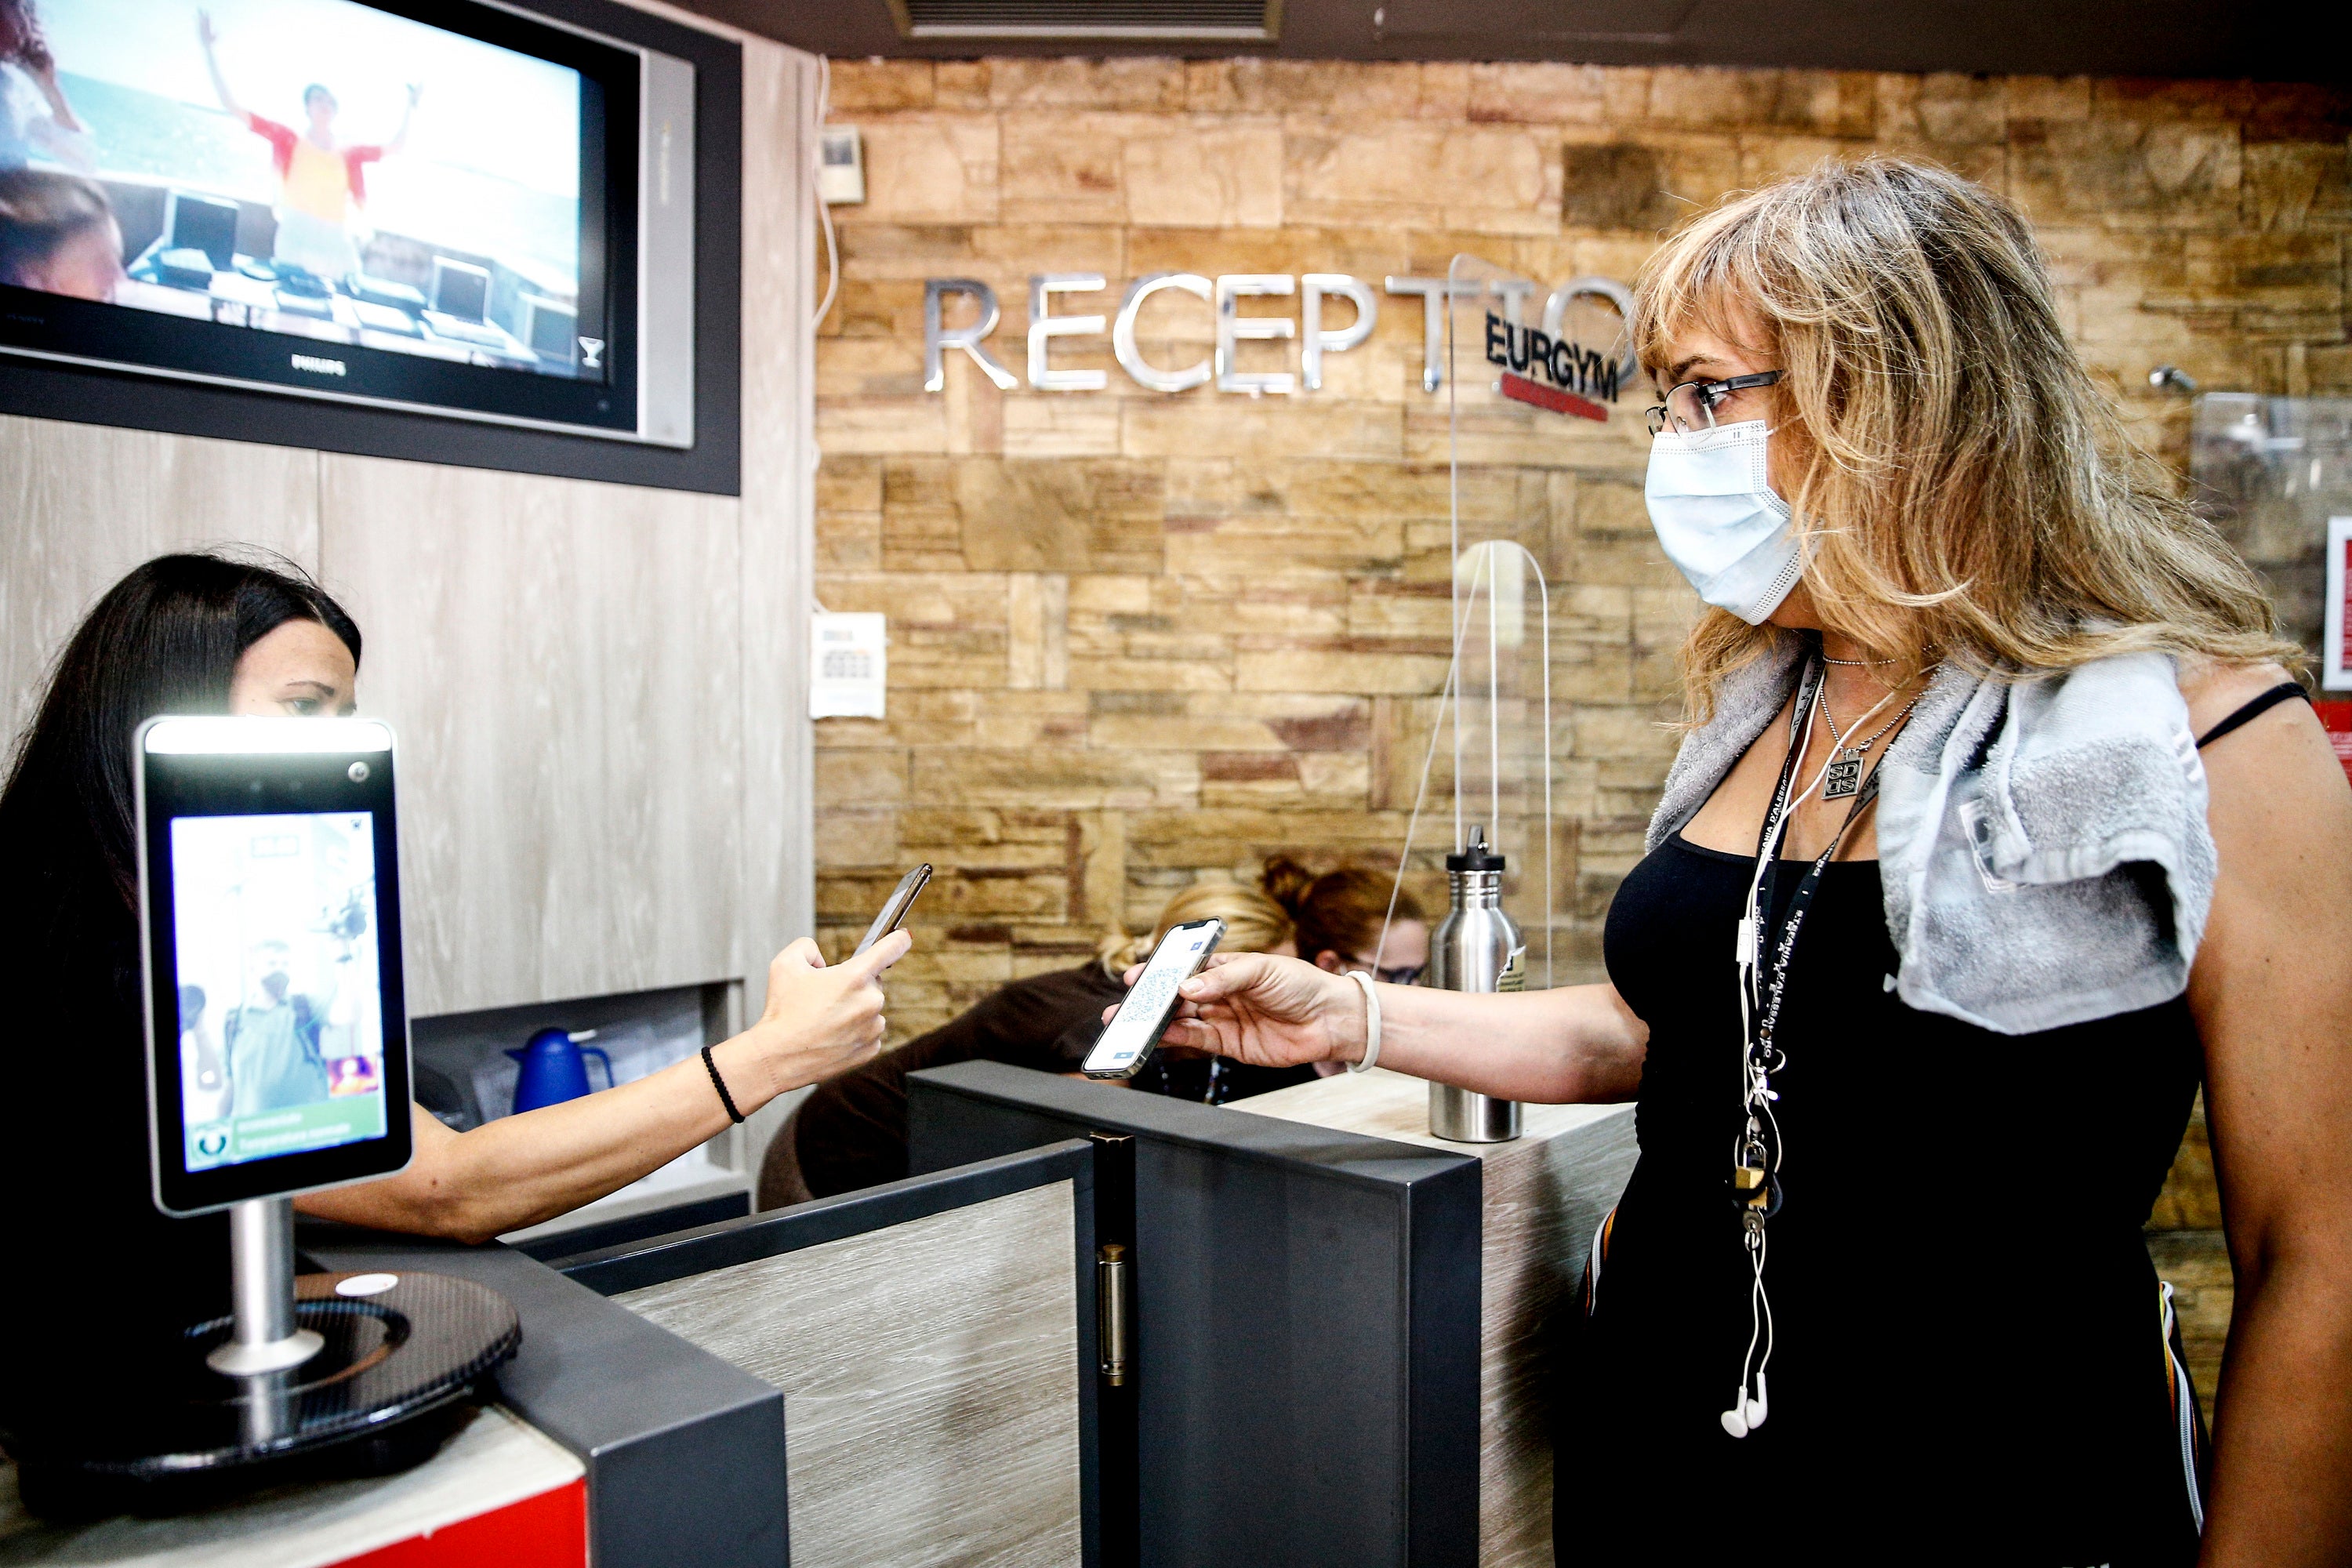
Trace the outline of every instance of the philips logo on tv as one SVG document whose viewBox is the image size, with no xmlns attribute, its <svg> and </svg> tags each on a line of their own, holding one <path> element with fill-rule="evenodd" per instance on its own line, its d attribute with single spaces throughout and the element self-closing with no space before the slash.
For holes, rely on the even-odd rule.
<svg viewBox="0 0 2352 1568">
<path fill-rule="evenodd" d="M 296 353 L 289 356 L 293 368 L 302 371 L 341 377 L 348 374 L 346 363 L 340 360 Z"/>
</svg>

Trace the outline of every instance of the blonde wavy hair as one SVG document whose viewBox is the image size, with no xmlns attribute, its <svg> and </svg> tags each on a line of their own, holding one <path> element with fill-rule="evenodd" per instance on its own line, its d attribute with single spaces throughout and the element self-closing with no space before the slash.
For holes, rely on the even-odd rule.
<svg viewBox="0 0 2352 1568">
<path fill-rule="evenodd" d="M 1218 951 L 1260 952 L 1269 951 L 1294 938 L 1295 929 L 1290 916 L 1265 892 L 1237 883 L 1213 881 L 1192 884 L 1178 891 L 1162 909 L 1154 930 L 1148 937 L 1135 937 L 1122 930 L 1107 932 L 1097 944 L 1097 952 L 1107 973 L 1118 977 L 1126 969 L 1147 959 L 1168 931 L 1180 924 L 1213 918 L 1223 920 L 1226 929 Z"/>
<path fill-rule="evenodd" d="M 2021 215 L 1992 192 L 1930 164 L 1877 157 L 1820 168 L 1726 200 L 1683 226 L 1643 268 L 1635 287 L 1633 339 L 1645 370 L 1662 384 L 1676 334 L 1696 326 L 1761 356 L 1785 374 L 1775 394 L 1776 444 L 1806 555 L 1804 580 L 1823 623 L 1895 663 L 1906 684 L 1946 658 L 1997 674 L 2068 668 L 2111 654 L 2151 650 L 2225 662 L 2300 661 L 2300 649 L 2280 638 L 2262 584 L 2211 526 L 2176 497 L 2165 469 L 2134 445 L 2061 327 L 2045 264 Z M 1686 722 L 1705 721 L 1721 679 L 1787 634 L 1708 608 L 1682 651 Z"/>
</svg>

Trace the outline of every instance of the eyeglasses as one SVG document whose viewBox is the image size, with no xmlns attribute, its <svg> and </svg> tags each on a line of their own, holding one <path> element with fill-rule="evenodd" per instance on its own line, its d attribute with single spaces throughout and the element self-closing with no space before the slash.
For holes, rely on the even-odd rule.
<svg viewBox="0 0 2352 1568">
<path fill-rule="evenodd" d="M 1752 400 L 1738 398 L 1738 394 L 1772 385 L 1781 380 L 1784 373 L 1776 370 L 1719 380 L 1685 382 L 1670 388 L 1662 403 L 1646 410 L 1648 427 L 1653 436 L 1662 433 L 1669 424 L 1678 432 L 1688 433 L 1715 428 L 1718 414 L 1728 404 L 1744 404 Z M 1735 406 L 1726 417 L 1734 417 L 1745 410 Z"/>
<path fill-rule="evenodd" d="M 1375 979 L 1385 984 L 1407 986 L 1417 984 L 1427 965 L 1422 964 L 1406 966 L 1373 967 L 1371 961 L 1360 955 L 1356 961 L 1371 973 Z"/>
</svg>

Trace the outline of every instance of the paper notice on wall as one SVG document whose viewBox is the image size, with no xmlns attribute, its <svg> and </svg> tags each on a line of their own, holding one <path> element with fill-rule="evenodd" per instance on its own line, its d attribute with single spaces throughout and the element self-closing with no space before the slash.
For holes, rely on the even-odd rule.
<svg viewBox="0 0 2352 1568">
<path fill-rule="evenodd" d="M 2352 690 L 2352 666 L 2347 666 L 2347 595 L 2352 595 L 2352 516 L 2335 516 L 2328 519 L 2325 586 L 2322 688 L 2330 690 Z"/>
<path fill-rule="evenodd" d="M 813 719 L 834 717 L 885 718 L 887 642 L 885 617 L 881 613 L 819 613 L 814 616 L 809 710 Z"/>
</svg>

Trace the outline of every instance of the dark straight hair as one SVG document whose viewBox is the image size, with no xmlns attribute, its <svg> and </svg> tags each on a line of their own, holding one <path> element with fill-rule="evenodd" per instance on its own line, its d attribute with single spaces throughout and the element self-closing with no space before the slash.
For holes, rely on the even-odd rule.
<svg viewBox="0 0 2352 1568">
<path fill-rule="evenodd" d="M 21 1199 L 11 1212 L 9 1246 L 73 1288 L 34 1282 L 0 1284 L 0 1339 L 13 1346 L 62 1334 L 91 1334 L 121 1359 L 118 1368 L 15 1353 L 0 1355 L 0 1425 L 14 1436 L 68 1428 L 85 1412 L 180 1375 L 174 1349 L 185 1326 L 228 1310 L 225 1218 L 168 1219 L 153 1206 L 137 898 L 132 742 L 138 724 L 160 712 L 226 712 L 236 658 L 272 630 L 296 619 L 326 625 L 359 657 L 360 634 L 341 608 L 290 562 L 260 555 L 166 554 L 133 569 L 101 597 L 59 651 L 36 717 L 17 742 L 0 799 L 0 994 L 9 1006 L 0 1055 L 18 1126 L 0 1145 L 0 1190 Z M 60 1161 L 73 1164 L 74 1181 L 53 1183 Z"/>
<path fill-rule="evenodd" d="M 137 883 L 131 741 L 140 723 L 160 713 L 226 713 L 236 663 L 245 651 L 278 626 L 301 619 L 323 624 L 360 659 L 362 636 L 348 614 L 298 566 L 278 555 L 257 552 L 249 556 L 189 552 L 160 556 L 133 569 L 101 597 L 61 649 L 36 717 L 16 742 L 0 802 L 0 901 L 32 900 L 31 910 L 82 909 L 102 882 L 127 912 L 135 903 Z M 25 877 L 51 885 L 26 887 Z"/>
</svg>

